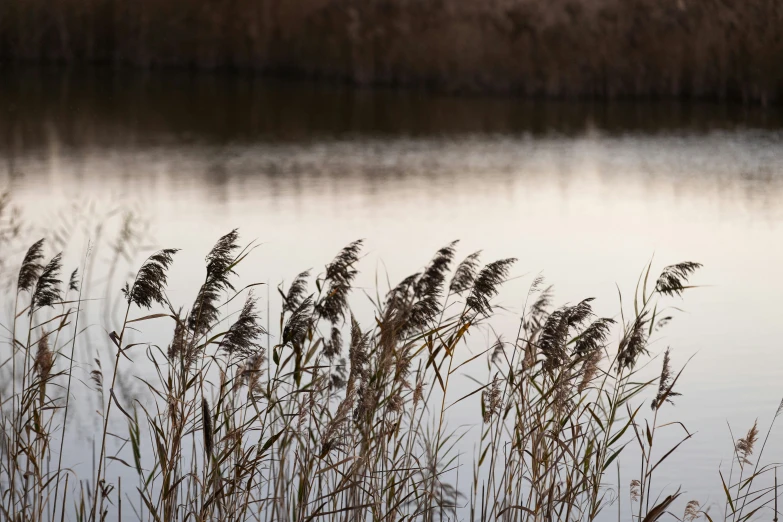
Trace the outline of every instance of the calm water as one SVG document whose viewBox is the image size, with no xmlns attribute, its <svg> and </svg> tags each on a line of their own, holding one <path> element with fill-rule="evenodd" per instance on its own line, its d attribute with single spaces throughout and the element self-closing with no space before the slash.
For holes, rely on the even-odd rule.
<svg viewBox="0 0 783 522">
<path fill-rule="evenodd" d="M 663 474 L 659 486 L 682 484 L 692 498 L 720 500 L 718 466 L 732 455 L 727 421 L 736 432 L 746 432 L 757 416 L 765 428 L 783 395 L 783 355 L 778 327 L 783 310 L 783 118 L 779 110 L 664 103 L 568 104 L 496 99 L 437 97 L 418 92 L 350 91 L 332 87 L 174 74 L 127 77 L 98 73 L 15 72 L 0 81 L 0 186 L 9 186 L 27 218 L 39 228 L 64 221 L 60 211 L 73 204 L 93 218 L 117 203 L 132 206 L 152 224 L 148 236 L 155 245 L 182 247 L 169 295 L 173 302 L 187 304 L 203 272 L 203 256 L 217 237 L 235 227 L 262 244 L 241 275 L 275 285 L 305 269 L 323 266 L 341 246 L 356 238 L 368 239 L 360 285 L 371 290 L 377 280 L 394 282 L 419 269 L 440 245 L 461 238 L 461 255 L 483 248 L 485 260 L 513 255 L 521 260 L 499 301 L 509 309 L 496 322 L 497 330 L 511 332 L 531 280 L 540 272 L 554 286 L 558 305 L 596 296 L 598 314 L 614 316 L 618 310 L 618 287 L 630 297 L 638 276 L 652 256 L 654 268 L 688 259 L 705 264 L 695 282 L 703 286 L 673 305 L 684 309 L 651 347 L 656 354 L 671 346 L 676 367 L 695 354 L 681 381 L 677 405 L 670 414 L 698 433 Z M 769 446 L 769 460 L 783 458 L 779 429 Z M 357 291 L 354 303 L 370 318 L 365 298 Z M 479 410 L 461 417 L 454 422 L 476 422 Z M 79 259 L 81 242 L 70 257 Z"/>
</svg>

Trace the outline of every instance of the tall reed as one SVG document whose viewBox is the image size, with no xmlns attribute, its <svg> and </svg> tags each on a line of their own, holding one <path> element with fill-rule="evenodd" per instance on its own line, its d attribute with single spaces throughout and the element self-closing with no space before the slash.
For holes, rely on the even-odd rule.
<svg viewBox="0 0 783 522">
<path fill-rule="evenodd" d="M 526 296 L 516 333 L 510 340 L 495 335 L 477 351 L 478 333 L 490 333 L 498 311 L 497 294 L 516 266 L 515 258 L 482 263 L 478 252 L 457 263 L 458 242 L 448 243 L 419 271 L 372 298 L 373 323 L 361 325 L 352 308 L 363 241 L 347 244 L 316 276 L 305 270 L 278 290 L 282 303 L 275 331 L 264 323 L 255 284 L 239 286 L 238 272 L 248 269 L 254 244 L 243 247 L 236 229 L 221 237 L 205 258 L 205 275 L 188 308 L 171 302 L 165 290 L 171 270 L 176 270 L 175 249 L 162 249 L 146 259 L 123 289 L 125 307 L 119 329 L 105 332 L 103 342 L 112 351 L 111 361 L 74 361 L 85 303 L 82 284 L 75 271 L 67 285 L 59 279 L 60 255 L 45 263 L 46 241 L 35 242 L 23 257 L 17 284 L 12 343 L 4 353 L 3 369 L 11 366 L 11 390 L 2 389 L 0 443 L 0 514 L 7 521 L 120 520 L 131 510 L 139 520 L 509 520 L 604 520 L 626 490 L 631 499 L 630 520 L 654 522 L 673 509 L 682 491 L 659 486 L 654 480 L 659 466 L 693 435 L 681 424 L 659 424 L 658 411 L 672 407 L 682 370 L 673 370 L 669 350 L 663 354 L 660 374 L 648 377 L 644 371 L 650 340 L 669 319 L 666 302 L 691 288 L 689 280 L 700 265 L 688 262 L 667 266 L 656 279 L 648 266 L 639 280 L 631 303 L 615 317 L 596 317 L 591 299 L 551 309 L 552 291 L 537 277 Z M 778 497 L 766 477 L 777 468 L 752 461 L 759 434 L 755 426 L 735 444 L 736 461 L 726 482 L 726 520 L 748 521 Z M 99 430 L 91 476 L 63 464 L 67 419 L 75 413 L 73 375 L 79 365 L 91 370 L 92 386 L 99 394 Z M 629 487 L 614 480 L 613 470 L 629 446 L 638 445 L 641 468 Z M 144 325 L 168 320 L 171 338 L 166 346 L 144 340 Z M 125 374 L 136 375 L 145 392 L 131 396 L 118 388 Z M 472 431 L 449 426 L 456 410 L 473 413 Z M 715 518 L 694 500 L 686 504 L 683 519 Z M 661 449 L 660 431 L 681 429 L 681 440 Z M 474 389 L 466 389 L 465 370 L 485 377 Z M 478 444 L 472 456 L 464 450 L 469 436 Z"/>
</svg>

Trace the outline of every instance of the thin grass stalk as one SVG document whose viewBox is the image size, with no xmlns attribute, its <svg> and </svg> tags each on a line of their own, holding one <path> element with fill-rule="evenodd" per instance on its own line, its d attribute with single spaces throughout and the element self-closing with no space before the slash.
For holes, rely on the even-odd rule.
<svg viewBox="0 0 783 522">
<path fill-rule="evenodd" d="M 92 507 L 90 513 L 90 520 L 94 521 L 98 518 L 98 514 L 96 510 L 99 507 L 97 503 L 100 490 L 101 479 L 104 466 L 104 461 L 106 446 L 106 439 L 108 431 L 108 425 L 110 417 L 113 395 L 113 391 L 116 381 L 120 359 L 122 352 L 122 344 L 131 306 L 130 301 L 126 308 L 122 326 L 116 347 L 117 351 L 115 358 L 114 366 L 110 388 L 110 394 L 108 403 L 106 409 L 101 436 L 101 443 L 94 486 Z"/>
<path fill-rule="evenodd" d="M 80 281 L 76 307 L 77 305 L 74 327 L 74 333 L 71 344 L 71 351 L 69 361 L 68 378 L 66 388 L 66 396 L 63 415 L 63 420 L 62 433 L 58 458 L 57 471 L 57 479 L 55 487 L 54 500 L 54 507 L 53 511 L 56 517 L 59 495 L 59 489 L 60 481 L 59 476 L 62 469 L 62 459 L 64 447 L 70 402 L 73 368 L 74 357 L 75 355 L 76 339 L 78 335 L 78 329 L 82 300 L 82 293 L 84 281 L 84 275 Z M 83 271 L 86 266 L 90 250 L 89 245 L 83 263 Z M 64 517 L 65 505 L 63 501 L 63 515 Z"/>
</svg>

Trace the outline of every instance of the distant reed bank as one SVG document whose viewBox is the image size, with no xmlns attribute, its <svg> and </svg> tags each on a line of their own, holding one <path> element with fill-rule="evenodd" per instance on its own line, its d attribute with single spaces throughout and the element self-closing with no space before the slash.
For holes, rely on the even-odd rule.
<svg viewBox="0 0 783 522">
<path fill-rule="evenodd" d="M 675 98 L 729 99 L 762 104 L 780 102 L 783 88 L 783 5 L 779 0 L 371 0 L 33 0 L 7 0 L 0 3 L 0 60 L 4 63 L 95 63 L 118 66 L 245 70 L 283 76 L 331 79 L 359 84 L 403 85 L 456 92 L 493 92 L 552 98 Z"/>
</svg>

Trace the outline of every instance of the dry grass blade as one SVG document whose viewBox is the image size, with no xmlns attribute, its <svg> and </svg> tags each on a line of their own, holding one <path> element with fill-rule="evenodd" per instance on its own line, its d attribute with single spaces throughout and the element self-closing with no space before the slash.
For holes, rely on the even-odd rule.
<svg viewBox="0 0 783 522">
<path fill-rule="evenodd" d="M 681 494 L 678 489 L 678 492 L 672 495 L 667 496 L 663 501 L 649 510 L 647 515 L 644 517 L 643 522 L 656 522 L 667 510 L 671 505 Z"/>
</svg>

